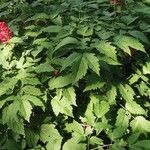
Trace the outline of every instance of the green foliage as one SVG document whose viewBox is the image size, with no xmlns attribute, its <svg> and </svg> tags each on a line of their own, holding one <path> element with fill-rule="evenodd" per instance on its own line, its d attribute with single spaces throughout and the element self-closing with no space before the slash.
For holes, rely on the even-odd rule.
<svg viewBox="0 0 150 150">
<path fill-rule="evenodd" d="M 7 150 L 21 150 L 25 149 L 36 150 L 125 150 L 150 150 L 150 104 L 149 100 L 150 96 L 150 60 L 149 56 L 150 40 L 149 36 L 150 30 L 150 4 L 149 0 L 138 1 L 132 0 L 121 0 L 121 2 L 116 3 L 111 0 L 36 0 L 31 0 L 30 5 L 28 0 L 12 0 L 12 1 L 0 0 L 0 18 L 8 24 L 13 33 L 13 38 L 6 44 L 0 43 L 0 149 Z"/>
</svg>

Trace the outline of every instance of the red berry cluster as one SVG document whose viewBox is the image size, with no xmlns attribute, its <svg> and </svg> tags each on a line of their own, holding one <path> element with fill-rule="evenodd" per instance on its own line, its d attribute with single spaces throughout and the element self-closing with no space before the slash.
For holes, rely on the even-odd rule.
<svg viewBox="0 0 150 150">
<path fill-rule="evenodd" d="M 112 0 L 110 1 L 114 4 L 120 4 L 121 2 L 121 0 Z"/>
<path fill-rule="evenodd" d="M 0 40 L 3 44 L 7 44 L 10 39 L 12 38 L 13 34 L 12 32 L 6 23 L 2 21 L 0 21 Z"/>
</svg>

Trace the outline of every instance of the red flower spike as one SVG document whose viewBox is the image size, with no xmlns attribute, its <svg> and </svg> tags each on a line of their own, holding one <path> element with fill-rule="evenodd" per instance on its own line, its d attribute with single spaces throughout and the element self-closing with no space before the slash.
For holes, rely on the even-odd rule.
<svg viewBox="0 0 150 150">
<path fill-rule="evenodd" d="M 13 33 L 5 22 L 1 21 L 0 22 L 0 40 L 3 44 L 7 44 L 10 39 L 12 38 L 13 34 Z"/>
</svg>

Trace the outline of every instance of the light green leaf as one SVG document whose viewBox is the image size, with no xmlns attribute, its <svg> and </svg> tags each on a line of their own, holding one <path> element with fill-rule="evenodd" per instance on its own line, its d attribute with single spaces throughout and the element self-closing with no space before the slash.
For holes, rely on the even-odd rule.
<svg viewBox="0 0 150 150">
<path fill-rule="evenodd" d="M 73 81 L 73 79 L 72 74 L 69 74 L 65 76 L 61 76 L 54 78 L 51 79 L 48 84 L 49 85 L 49 89 L 52 90 L 56 88 L 61 88 L 66 86 L 72 83 Z"/>
<path fill-rule="evenodd" d="M 130 47 L 143 52 L 145 53 L 145 50 L 143 45 L 136 39 L 132 37 L 126 36 L 119 36 L 115 37 L 115 42 L 119 48 L 123 49 L 122 50 L 130 55 L 131 55 Z"/>
<path fill-rule="evenodd" d="M 100 68 L 99 64 L 99 60 L 98 59 L 95 55 L 96 54 L 90 53 L 85 53 L 84 52 L 83 57 L 85 57 L 89 68 L 95 72 L 95 73 L 99 75 Z"/>
<path fill-rule="evenodd" d="M 48 144 L 46 144 L 46 149 L 49 150 L 60 150 L 61 146 L 62 138 L 58 131 L 55 127 L 55 125 L 51 124 L 44 124 L 41 126 L 40 137 L 41 141 Z"/>
<path fill-rule="evenodd" d="M 73 106 L 77 106 L 76 101 L 76 96 L 75 89 L 72 87 L 67 88 L 63 89 L 63 95 L 67 100 L 68 102 L 69 100 L 70 104 L 75 105 Z"/>
<path fill-rule="evenodd" d="M 41 64 L 35 67 L 35 72 L 40 73 L 46 72 L 50 72 L 54 71 L 54 69 L 51 65 L 47 63 L 42 63 L 44 64 Z"/>
<path fill-rule="evenodd" d="M 109 110 L 110 107 L 108 102 L 104 101 L 100 101 L 102 102 L 98 102 L 94 104 L 94 112 L 97 117 L 100 118 L 106 114 Z"/>
<path fill-rule="evenodd" d="M 134 98 L 134 96 L 135 94 L 133 90 L 129 85 L 125 84 L 126 85 L 120 84 L 118 88 L 119 88 L 119 91 L 121 95 L 126 101 L 127 102 L 131 102 Z"/>
<path fill-rule="evenodd" d="M 29 101 L 27 100 L 22 100 L 21 102 L 20 109 L 19 110 L 22 115 L 26 121 L 27 120 L 29 122 L 31 114 L 32 114 L 32 107 Z"/>
<path fill-rule="evenodd" d="M 134 101 L 130 101 L 132 102 L 127 102 L 125 106 L 127 110 L 133 114 L 145 114 L 146 116 L 146 113 L 144 109 L 138 104 Z"/>
<path fill-rule="evenodd" d="M 54 51 L 55 51 L 66 45 L 70 44 L 74 44 L 78 43 L 78 40 L 75 38 L 71 37 L 67 37 L 65 38 L 56 46 Z"/>
<path fill-rule="evenodd" d="M 84 135 L 84 131 L 81 123 L 79 123 L 76 121 L 74 119 L 72 123 L 66 124 L 66 126 L 65 130 L 68 132 L 73 132 L 71 131 L 75 132 L 80 135 Z"/>
<path fill-rule="evenodd" d="M 38 96 L 43 95 L 43 94 L 40 89 L 33 86 L 28 85 L 22 88 L 22 92 L 26 93 L 26 94 Z"/>
<path fill-rule="evenodd" d="M 98 145 L 103 145 L 103 140 L 95 136 L 92 136 L 89 141 L 90 144 L 93 145 L 97 144 Z"/>
<path fill-rule="evenodd" d="M 60 32 L 59 31 L 63 28 L 60 26 L 56 25 L 52 25 L 41 29 L 41 32 L 54 33 Z"/>
<path fill-rule="evenodd" d="M 38 20 L 41 19 L 39 20 L 45 19 L 49 19 L 50 18 L 47 14 L 43 13 L 36 13 L 36 14 L 25 21 L 26 22 L 34 20 Z"/>
<path fill-rule="evenodd" d="M 38 97 L 30 95 L 24 95 L 20 98 L 23 100 L 27 100 L 31 102 L 34 106 L 39 106 L 44 107 L 44 104 L 43 103 Z"/>
<path fill-rule="evenodd" d="M 99 45 L 96 45 L 96 49 L 100 52 L 113 59 L 113 60 L 117 60 L 116 49 L 114 46 L 112 46 L 110 42 L 101 41 L 97 44 Z"/>
<path fill-rule="evenodd" d="M 143 66 L 143 73 L 146 74 L 150 74 L 150 62 L 146 62 L 146 65 Z"/>
<path fill-rule="evenodd" d="M 143 116 L 139 116 L 135 117 L 131 122 L 130 125 L 132 129 L 134 132 L 138 131 L 142 133 L 145 132 L 150 132 L 150 121 L 145 119 Z"/>
<path fill-rule="evenodd" d="M 63 146 L 63 149 L 61 150 L 86 150 L 86 144 L 80 142 L 80 138 L 82 137 L 73 136 L 75 137 L 73 137 L 66 142 Z"/>
<path fill-rule="evenodd" d="M 0 110 L 6 102 L 6 100 L 0 100 Z"/>
<path fill-rule="evenodd" d="M 10 43 L 16 43 L 14 44 L 19 43 L 23 43 L 23 42 L 22 38 L 18 37 L 13 37 L 10 41 Z"/>
</svg>

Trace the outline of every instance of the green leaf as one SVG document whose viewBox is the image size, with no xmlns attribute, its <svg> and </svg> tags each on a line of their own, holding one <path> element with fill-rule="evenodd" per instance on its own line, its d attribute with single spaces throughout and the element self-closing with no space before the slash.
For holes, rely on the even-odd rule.
<svg viewBox="0 0 150 150">
<path fill-rule="evenodd" d="M 67 88 L 63 89 L 63 96 L 68 100 L 66 101 L 70 101 L 70 105 L 71 104 L 75 106 L 77 106 L 76 101 L 76 96 L 75 89 L 72 87 Z"/>
<path fill-rule="evenodd" d="M 103 140 L 95 136 L 92 136 L 89 141 L 90 144 L 93 145 L 97 144 L 98 145 L 103 145 Z"/>
<path fill-rule="evenodd" d="M 46 144 L 46 149 L 49 150 L 60 150 L 61 146 L 62 138 L 58 131 L 55 127 L 55 125 L 51 124 L 44 124 L 41 126 L 40 137 L 41 141 L 48 144 Z"/>
<path fill-rule="evenodd" d="M 74 119 L 72 123 L 66 124 L 66 126 L 65 130 L 68 132 L 73 132 L 71 131 L 75 132 L 80 135 L 84 135 L 84 131 L 81 123 L 79 123 L 76 121 Z"/>
<path fill-rule="evenodd" d="M 125 106 L 128 111 L 133 114 L 145 114 L 146 116 L 146 113 L 144 109 L 138 104 L 134 101 L 133 101 L 126 103 L 126 105 Z"/>
<path fill-rule="evenodd" d="M 138 141 L 133 145 L 141 148 L 143 148 L 146 150 L 149 150 L 150 146 L 150 140 L 141 140 L 139 141 Z"/>
<path fill-rule="evenodd" d="M 106 114 L 109 110 L 110 107 L 108 102 L 104 101 L 100 101 L 102 102 L 98 102 L 94 104 L 94 112 L 97 117 L 100 118 Z"/>
<path fill-rule="evenodd" d="M 21 102 L 20 109 L 19 110 L 22 115 L 26 121 L 27 120 L 29 122 L 31 114 L 32 114 L 32 107 L 29 101 L 27 100 L 22 100 Z"/>
<path fill-rule="evenodd" d="M 91 27 L 85 26 L 81 26 L 80 28 L 80 25 L 78 31 L 77 29 L 77 34 L 87 37 L 85 36 L 91 36 L 93 33 L 93 28 Z"/>
<path fill-rule="evenodd" d="M 139 133 L 135 133 L 133 134 L 132 134 L 129 136 L 127 140 L 130 145 L 135 143 L 138 139 L 140 135 Z"/>
<path fill-rule="evenodd" d="M 69 100 L 71 99 L 69 99 L 63 95 L 62 96 L 63 92 L 62 94 L 62 89 L 58 89 L 60 90 L 57 90 L 56 95 L 51 101 L 52 108 L 56 116 L 58 116 L 59 113 L 65 114 L 69 116 L 73 117 L 72 111 L 72 107 L 71 104 L 72 106 L 72 101 Z"/>
<path fill-rule="evenodd" d="M 43 94 L 40 89 L 33 86 L 28 85 L 22 88 L 22 92 L 26 93 L 26 94 L 38 96 L 43 95 Z"/>
<path fill-rule="evenodd" d="M 131 30 L 133 31 L 129 31 L 129 34 L 143 42 L 144 42 L 148 44 L 149 44 L 149 40 L 148 39 L 143 32 L 135 30 Z"/>
<path fill-rule="evenodd" d="M 78 40 L 75 38 L 71 37 L 67 37 L 65 38 L 56 46 L 54 51 L 55 51 L 66 45 L 70 44 L 74 44 L 78 43 Z"/>
<path fill-rule="evenodd" d="M 110 42 L 101 41 L 97 44 L 99 45 L 96 45 L 96 49 L 100 52 L 111 58 L 116 61 L 117 61 L 116 48 L 113 46 L 112 46 Z"/>
<path fill-rule="evenodd" d="M 35 96 L 29 95 L 24 95 L 20 98 L 23 100 L 27 100 L 31 102 L 34 106 L 39 106 L 44 107 L 44 105 L 42 101 L 42 100 Z"/>
<path fill-rule="evenodd" d="M 133 90 L 129 85 L 125 84 L 126 85 L 120 84 L 118 88 L 119 88 L 119 91 L 121 95 L 126 101 L 126 102 L 130 102 L 133 101 L 134 97 L 135 94 Z"/>
<path fill-rule="evenodd" d="M 10 43 L 15 43 L 13 44 L 19 43 L 23 43 L 23 42 L 22 38 L 18 37 L 13 37 L 10 41 Z"/>
<path fill-rule="evenodd" d="M 57 33 L 63 28 L 60 26 L 56 25 L 52 25 L 41 29 L 41 32 L 53 33 Z"/>
<path fill-rule="evenodd" d="M 73 74 L 72 75 L 74 79 L 74 83 L 75 83 L 85 76 L 85 75 L 87 72 L 88 66 L 86 58 L 85 59 L 84 54 L 80 54 L 80 58 L 79 56 L 78 61 L 75 62 L 77 63 L 74 63 L 72 70 L 73 70 Z"/>
<path fill-rule="evenodd" d="M 119 36 L 115 37 L 115 42 L 119 48 L 123 49 L 122 50 L 130 55 L 131 55 L 130 47 L 143 52 L 145 53 L 145 50 L 143 45 L 136 39 L 132 37 L 126 36 Z"/>
<path fill-rule="evenodd" d="M 116 87 L 112 85 L 110 89 L 110 90 L 107 91 L 106 96 L 108 100 L 108 102 L 111 106 L 112 105 L 116 103 L 117 91 Z"/>
<path fill-rule="evenodd" d="M 26 22 L 34 20 L 38 20 L 47 19 L 51 18 L 46 14 L 44 13 L 36 13 L 36 14 L 25 21 Z"/>
<path fill-rule="evenodd" d="M 49 85 L 49 89 L 52 90 L 56 88 L 61 88 L 66 86 L 72 83 L 73 81 L 73 79 L 72 74 L 69 74 L 65 76 L 61 76 L 54 78 L 51 79 L 48 84 Z"/>
<path fill-rule="evenodd" d="M 84 52 L 83 57 L 85 57 L 89 68 L 95 72 L 95 73 L 99 75 L 100 68 L 99 64 L 99 60 L 98 59 L 95 55 L 96 54 L 90 53 L 85 53 Z"/>
<path fill-rule="evenodd" d="M 35 147 L 36 146 L 39 139 L 39 135 L 34 132 L 34 131 L 28 128 L 25 129 L 25 134 L 27 145 L 30 147 Z"/>
<path fill-rule="evenodd" d="M 88 76 L 87 80 L 87 84 L 85 89 L 83 90 L 86 91 L 87 91 L 99 89 L 103 88 L 103 87 L 105 84 L 104 80 L 103 82 L 102 80 L 99 76 L 95 75 L 91 75 L 89 76 Z"/>
<path fill-rule="evenodd" d="M 73 137 L 66 142 L 63 146 L 63 149 L 61 150 L 86 150 L 86 144 L 82 143 L 80 143 L 80 137 L 75 136 Z"/>
<path fill-rule="evenodd" d="M 145 132 L 150 132 L 150 121 L 146 120 L 143 116 L 139 116 L 135 117 L 131 122 L 130 125 L 133 131 L 136 132 L 138 131 L 142 133 Z"/>
<path fill-rule="evenodd" d="M 6 102 L 6 100 L 0 100 L 0 110 Z"/>
<path fill-rule="evenodd" d="M 4 124 L 7 124 L 10 129 L 12 129 L 13 132 L 24 135 L 24 127 L 23 120 L 18 118 L 17 114 L 20 108 L 18 107 L 20 106 L 18 102 L 18 100 L 15 101 L 7 107 L 4 108 L 2 114 L 2 120 Z"/>
<path fill-rule="evenodd" d="M 143 73 L 146 74 L 150 74 L 150 62 L 146 62 L 146 65 L 143 66 Z"/>
<path fill-rule="evenodd" d="M 67 67 L 71 66 L 74 62 L 78 60 L 78 57 L 80 57 L 80 53 L 73 52 L 73 53 L 66 58 L 63 62 L 62 66 L 61 71 L 65 70 Z"/>
<path fill-rule="evenodd" d="M 51 65 L 47 63 L 42 63 L 44 64 L 41 64 L 35 67 L 35 72 L 40 73 L 46 72 L 50 72 L 54 71 L 54 69 Z"/>
</svg>

